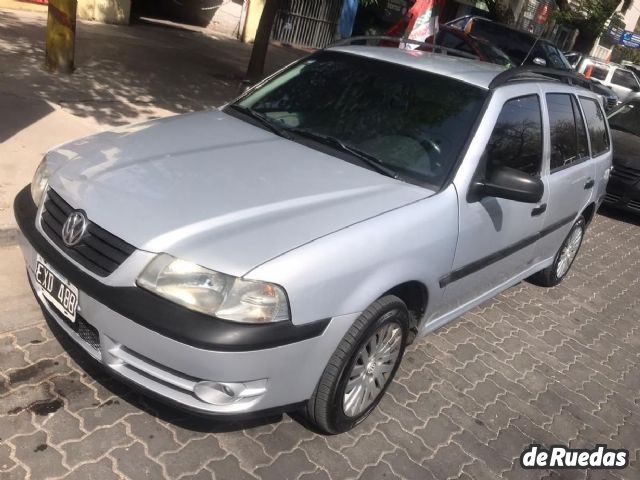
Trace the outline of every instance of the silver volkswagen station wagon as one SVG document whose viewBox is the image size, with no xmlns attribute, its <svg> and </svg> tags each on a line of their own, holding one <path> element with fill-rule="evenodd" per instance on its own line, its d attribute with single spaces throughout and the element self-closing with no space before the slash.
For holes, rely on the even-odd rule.
<svg viewBox="0 0 640 480">
<path fill-rule="evenodd" d="M 328 433 L 346 432 L 373 411 L 396 373 L 406 345 L 526 278 L 546 287 L 559 283 L 571 268 L 588 225 L 604 196 L 611 163 L 610 137 L 600 98 L 589 90 L 532 68 L 510 69 L 442 53 L 359 45 L 343 45 L 322 50 L 281 70 L 220 109 L 166 118 L 98 134 L 57 147 L 46 154 L 32 181 L 14 200 L 30 284 L 52 328 L 62 331 L 113 374 L 148 393 L 195 412 L 221 417 L 303 409 L 313 427 Z"/>
</svg>

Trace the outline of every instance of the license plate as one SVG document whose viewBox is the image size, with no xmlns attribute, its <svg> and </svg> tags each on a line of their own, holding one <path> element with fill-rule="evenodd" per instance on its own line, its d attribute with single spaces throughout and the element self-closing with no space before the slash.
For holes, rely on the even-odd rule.
<svg viewBox="0 0 640 480">
<path fill-rule="evenodd" d="M 76 322 L 76 312 L 78 301 L 78 289 L 50 266 L 38 255 L 36 259 L 36 281 L 42 288 L 42 294 L 55 308 L 58 311 L 72 323 Z"/>
</svg>

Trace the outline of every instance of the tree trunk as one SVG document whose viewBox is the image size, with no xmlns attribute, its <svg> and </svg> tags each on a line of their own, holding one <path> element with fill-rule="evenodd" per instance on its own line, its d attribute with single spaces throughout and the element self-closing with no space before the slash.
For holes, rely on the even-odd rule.
<svg viewBox="0 0 640 480">
<path fill-rule="evenodd" d="M 260 79 L 263 75 L 267 51 L 270 40 L 273 23 L 278 9 L 282 0 L 265 0 L 265 4 L 258 26 L 255 37 L 251 55 L 248 66 L 246 75 L 248 80 L 253 81 Z"/>
</svg>

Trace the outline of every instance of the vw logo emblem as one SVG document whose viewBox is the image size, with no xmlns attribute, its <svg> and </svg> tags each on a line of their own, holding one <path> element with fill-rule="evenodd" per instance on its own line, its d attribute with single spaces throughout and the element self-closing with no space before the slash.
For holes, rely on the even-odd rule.
<svg viewBox="0 0 640 480">
<path fill-rule="evenodd" d="M 84 213 L 78 211 L 74 211 L 69 215 L 62 228 L 62 239 L 67 246 L 72 246 L 77 244 L 83 237 L 88 227 L 88 221 Z"/>
</svg>

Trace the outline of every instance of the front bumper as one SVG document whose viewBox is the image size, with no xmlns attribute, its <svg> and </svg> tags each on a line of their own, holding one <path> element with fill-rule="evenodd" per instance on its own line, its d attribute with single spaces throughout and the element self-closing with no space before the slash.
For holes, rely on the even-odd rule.
<svg viewBox="0 0 640 480">
<path fill-rule="evenodd" d="M 297 404 L 309 398 L 338 343 L 358 314 L 341 316 L 322 322 L 321 327 L 290 326 L 287 331 L 282 330 L 255 335 L 243 325 L 225 322 L 220 329 L 208 328 L 206 337 L 199 343 L 188 340 L 202 333 L 195 330 L 201 326 L 187 310 L 175 306 L 152 294 L 143 301 L 137 294 L 144 291 L 133 286 L 114 286 L 87 275 L 46 238 L 38 228 L 36 208 L 26 188 L 16 197 L 15 212 L 22 234 L 20 241 L 30 281 L 37 299 L 48 316 L 91 356 L 111 371 L 154 395 L 200 413 L 225 415 L 251 413 Z M 79 288 L 78 321 L 71 325 L 44 298 L 34 276 L 36 259 L 38 255 Z M 235 394 L 231 401 L 205 401 L 195 393 L 204 382 L 230 385 Z M 182 331 L 181 336 L 172 337 L 166 333 Z M 122 313 L 128 312 L 135 316 L 135 321 Z M 220 320 L 208 319 L 214 324 Z"/>
</svg>

